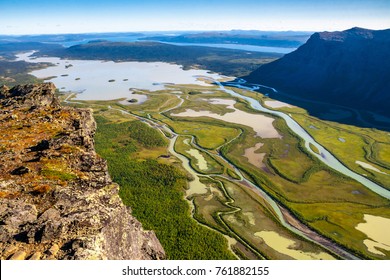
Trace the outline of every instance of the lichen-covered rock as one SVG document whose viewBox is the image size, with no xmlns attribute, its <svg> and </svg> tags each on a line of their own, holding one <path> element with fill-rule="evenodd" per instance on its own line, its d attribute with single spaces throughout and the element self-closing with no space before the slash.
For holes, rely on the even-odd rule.
<svg viewBox="0 0 390 280">
<path fill-rule="evenodd" d="M 55 88 L 52 83 L 20 86 L 10 89 L 2 87 L 0 93 L 0 259 L 165 259 L 165 253 L 154 233 L 150 231 L 144 231 L 141 224 L 130 214 L 130 209 L 123 204 L 118 194 L 119 186 L 112 181 L 107 171 L 107 163 L 95 153 L 93 136 L 96 130 L 96 125 L 91 110 L 85 109 L 62 108 L 54 94 Z"/>
<path fill-rule="evenodd" d="M 0 101 L 3 106 L 16 106 L 20 105 L 24 107 L 31 106 L 29 107 L 38 106 L 43 106 L 58 107 L 59 103 L 58 99 L 54 96 L 55 88 L 54 83 L 44 83 L 37 85 L 33 84 L 16 86 L 8 90 L 8 93 L 6 87 L 0 91 Z"/>
</svg>

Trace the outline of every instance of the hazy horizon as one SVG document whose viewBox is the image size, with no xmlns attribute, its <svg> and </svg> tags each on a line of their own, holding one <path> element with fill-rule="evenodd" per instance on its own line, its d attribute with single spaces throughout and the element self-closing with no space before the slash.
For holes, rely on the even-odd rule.
<svg viewBox="0 0 390 280">
<path fill-rule="evenodd" d="M 0 35 L 70 34 L 95 33 L 150 32 L 217 31 L 238 30 L 285 31 L 332 31 L 349 29 L 356 26 L 369 29 L 390 29 L 390 1 L 386 0 L 369 1 L 357 0 L 325 0 L 315 4 L 311 1 L 305 0 L 290 1 L 286 0 L 265 1 L 261 0 L 243 0 L 238 3 L 233 0 L 199 0 L 195 2 L 174 0 L 161 1 L 153 0 L 147 0 L 140 2 L 120 0 L 105 1 L 101 0 L 78 0 L 58 1 L 40 0 L 34 1 L 26 0 L 0 1 L 0 9 L 2 13 L 0 20 Z"/>
<path fill-rule="evenodd" d="M 232 29 L 228 30 L 151 30 L 145 31 L 141 30 L 129 31 L 109 31 L 101 32 L 97 31 L 93 32 L 75 32 L 53 33 L 46 33 L 14 34 L 0 34 L 0 36 L 8 36 L 12 37 L 27 36 L 46 36 L 54 35 L 52 36 L 59 35 L 91 35 L 98 34 L 96 35 L 103 34 L 128 34 L 137 33 L 147 35 L 178 35 L 187 33 L 216 32 L 240 31 L 245 32 L 245 31 L 264 32 L 272 32 L 276 33 L 280 32 L 281 33 L 285 32 L 306 33 L 311 33 L 320 32 L 322 31 L 308 30 L 259 30 L 251 29 L 253 30 L 247 29 Z M 358 28 L 368 29 L 373 30 L 386 30 L 390 28 L 378 29 L 372 29 L 359 26 L 355 26 L 350 28 L 341 30 L 332 30 L 335 31 L 342 31 L 357 27 Z M 329 30 L 324 30 L 325 32 Z"/>
</svg>

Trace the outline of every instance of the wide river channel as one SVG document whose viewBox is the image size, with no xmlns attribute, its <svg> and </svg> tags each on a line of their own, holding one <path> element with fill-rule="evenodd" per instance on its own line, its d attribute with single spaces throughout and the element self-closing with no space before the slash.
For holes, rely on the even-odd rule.
<svg viewBox="0 0 390 280">
<path fill-rule="evenodd" d="M 268 113 L 283 118 L 286 122 L 290 129 L 296 133 L 301 138 L 305 141 L 305 147 L 316 157 L 328 166 L 349 177 L 354 179 L 384 198 L 390 199 L 390 191 L 375 183 L 361 175 L 350 170 L 328 151 L 313 139 L 306 130 L 302 128 L 299 124 L 288 115 L 278 111 L 268 109 L 262 106 L 259 101 L 250 97 L 244 96 L 232 90 L 225 88 L 220 82 L 216 82 L 220 87 L 223 90 L 233 96 L 241 98 L 249 102 L 252 108 L 262 112 Z M 236 83 L 230 82 L 224 84 L 252 91 L 263 86 L 261 85 L 256 85 L 249 87 L 245 85 L 245 81 L 242 80 Z M 319 150 L 319 154 L 313 152 L 310 147 L 310 144 L 314 145 Z"/>
</svg>

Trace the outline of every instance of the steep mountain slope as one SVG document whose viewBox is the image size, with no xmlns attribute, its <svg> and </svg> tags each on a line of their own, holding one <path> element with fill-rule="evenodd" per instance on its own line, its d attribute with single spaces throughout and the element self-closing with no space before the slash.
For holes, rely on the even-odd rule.
<svg viewBox="0 0 390 280">
<path fill-rule="evenodd" d="M 90 110 L 61 107 L 54 94 L 55 88 L 51 82 L 46 84 L 19 86 L 9 89 L 3 86 L 0 90 L 0 259 L 160 259 L 165 257 L 164 251 L 153 232 L 143 230 L 141 224 L 130 214 L 130 210 L 123 204 L 118 194 L 119 186 L 112 182 L 107 170 L 106 162 L 95 153 L 93 137 L 97 126 Z"/>
<path fill-rule="evenodd" d="M 296 50 L 278 60 L 262 66 L 244 78 L 250 82 L 263 84 L 274 87 L 287 93 L 313 100 L 325 101 L 330 103 L 337 104 L 359 109 L 365 109 L 389 116 L 390 112 L 388 108 L 390 101 L 390 29 L 378 31 L 369 30 L 360 28 L 352 28 L 352 29 L 340 32 L 325 32 L 313 34 L 307 42 Z"/>
</svg>

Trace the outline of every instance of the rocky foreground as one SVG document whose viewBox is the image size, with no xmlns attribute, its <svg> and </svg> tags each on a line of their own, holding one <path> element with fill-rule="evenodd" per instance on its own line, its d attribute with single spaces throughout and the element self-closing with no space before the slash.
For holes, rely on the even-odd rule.
<svg viewBox="0 0 390 280">
<path fill-rule="evenodd" d="M 35 85 L 17 86 L 11 89 L 4 87 L 0 88 L 0 259 L 165 259 L 165 253 L 154 233 L 150 231 L 144 231 L 141 224 L 130 213 L 130 209 L 124 206 L 118 195 L 119 186 L 112 182 L 107 170 L 106 162 L 95 153 L 93 136 L 97 127 L 89 109 L 62 108 L 54 95 L 55 87 L 52 83 Z"/>
</svg>

